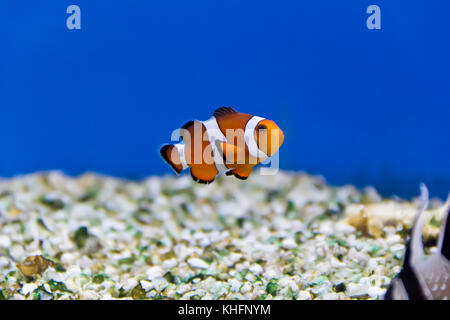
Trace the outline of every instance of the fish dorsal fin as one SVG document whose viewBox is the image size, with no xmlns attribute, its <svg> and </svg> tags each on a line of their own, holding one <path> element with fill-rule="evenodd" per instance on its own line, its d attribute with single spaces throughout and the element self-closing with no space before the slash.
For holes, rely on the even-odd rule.
<svg viewBox="0 0 450 320">
<path fill-rule="evenodd" d="M 443 218 L 442 224 L 437 244 L 439 252 L 448 260 L 450 261 L 450 207 L 450 193 L 445 204 L 443 205 L 447 207 L 445 216 Z"/>
<path fill-rule="evenodd" d="M 221 107 L 217 109 L 214 112 L 213 116 L 217 118 L 220 117 L 230 114 L 237 113 L 237 111 L 231 107 Z"/>
<path fill-rule="evenodd" d="M 424 250 L 422 238 L 422 230 L 424 225 L 425 219 L 424 212 L 428 206 L 428 190 L 426 186 L 422 183 L 420 187 L 421 193 L 419 200 L 418 210 L 413 226 L 411 234 L 411 238 L 409 244 L 410 253 L 410 257 L 409 261 L 412 266 L 416 265 L 423 259 L 424 255 Z"/>
</svg>

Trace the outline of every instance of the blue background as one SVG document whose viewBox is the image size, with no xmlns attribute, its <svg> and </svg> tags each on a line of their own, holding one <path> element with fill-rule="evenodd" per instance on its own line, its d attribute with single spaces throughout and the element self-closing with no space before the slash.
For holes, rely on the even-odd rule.
<svg viewBox="0 0 450 320">
<path fill-rule="evenodd" d="M 438 1 L 210 1 L 94 1 L 9 1 L 0 3 L 0 140 L 0 176 L 9 176 L 41 170 L 60 169 L 70 174 L 94 171 L 129 178 L 172 172 L 158 155 L 160 145 L 169 141 L 172 130 L 192 119 L 207 120 L 216 107 L 227 105 L 244 112 L 271 118 L 286 132 L 286 139 L 280 153 L 280 168 L 322 174 L 333 184 L 375 185 L 384 195 L 412 196 L 417 194 L 419 181 L 426 182 L 432 195 L 444 198 L 450 190 L 450 1 Z M 81 7 L 81 30 L 67 30 L 66 25 L 66 7 L 74 3 Z M 381 30 L 368 30 L 366 9 L 372 3 L 381 7 Z"/>
</svg>

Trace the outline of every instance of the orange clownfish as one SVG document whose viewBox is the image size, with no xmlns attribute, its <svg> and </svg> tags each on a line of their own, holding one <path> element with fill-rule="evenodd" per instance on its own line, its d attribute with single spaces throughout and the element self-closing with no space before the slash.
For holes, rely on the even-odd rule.
<svg viewBox="0 0 450 320">
<path fill-rule="evenodd" d="M 188 122 L 175 133 L 182 139 L 181 143 L 164 145 L 160 150 L 161 156 L 174 170 L 178 175 L 183 170 L 189 168 L 192 178 L 197 182 L 207 184 L 212 183 L 218 174 L 224 173 L 228 176 L 233 175 L 238 178 L 244 180 L 248 178 L 254 166 L 276 153 L 284 141 L 284 134 L 274 121 L 260 117 L 238 112 L 230 107 L 222 107 L 217 109 L 209 120 L 203 121 L 196 120 Z"/>
</svg>

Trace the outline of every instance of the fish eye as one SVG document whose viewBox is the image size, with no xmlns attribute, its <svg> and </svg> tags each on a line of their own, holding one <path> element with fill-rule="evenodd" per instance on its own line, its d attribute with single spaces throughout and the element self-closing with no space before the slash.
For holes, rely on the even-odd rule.
<svg viewBox="0 0 450 320">
<path fill-rule="evenodd" d="M 260 130 L 267 130 L 267 128 L 264 124 L 262 124 L 258 126 L 257 127 L 258 132 Z"/>
</svg>

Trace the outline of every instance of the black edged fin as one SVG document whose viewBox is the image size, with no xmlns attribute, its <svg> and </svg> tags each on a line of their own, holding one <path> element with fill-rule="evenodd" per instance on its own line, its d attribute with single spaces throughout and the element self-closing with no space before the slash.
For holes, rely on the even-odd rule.
<svg viewBox="0 0 450 320">
<path fill-rule="evenodd" d="M 239 175 L 240 174 L 235 173 L 235 169 L 231 169 L 233 170 L 226 171 L 225 174 L 226 176 L 230 176 L 234 175 L 237 178 L 241 180 L 246 180 L 248 179 L 248 175 L 247 177 Z"/>
<path fill-rule="evenodd" d="M 248 178 L 248 176 L 246 177 L 241 176 L 235 173 L 234 176 L 239 179 L 242 180 L 247 180 Z"/>
<path fill-rule="evenodd" d="M 237 111 L 231 107 L 221 107 L 217 109 L 214 112 L 213 116 L 217 118 L 222 116 L 230 114 L 237 113 Z"/>
<path fill-rule="evenodd" d="M 212 183 L 215 179 L 214 177 L 212 180 L 204 180 L 200 179 L 193 175 L 192 170 L 190 170 L 192 179 L 196 182 L 203 184 L 208 184 Z"/>
<path fill-rule="evenodd" d="M 183 132 L 184 130 L 188 130 L 190 127 L 194 125 L 195 121 L 194 120 L 190 120 L 192 121 L 189 121 L 183 125 L 180 129 L 180 136 L 182 140 L 184 140 L 183 137 Z"/>
<path fill-rule="evenodd" d="M 441 254 L 448 260 L 450 261 L 450 207 L 449 209 L 445 217 L 444 216 L 445 221 L 442 229 L 441 230 L 440 241 L 439 245 Z"/>
<path fill-rule="evenodd" d="M 175 165 L 170 159 L 169 154 L 174 146 L 172 145 L 165 145 L 160 149 L 160 153 L 163 158 L 171 167 L 177 174 L 178 176 L 181 172 L 181 170 L 177 169 Z"/>
<path fill-rule="evenodd" d="M 196 121 L 192 120 L 190 121 L 189 121 L 182 126 L 181 129 L 186 129 L 186 130 L 190 128 L 194 123 Z"/>
</svg>

